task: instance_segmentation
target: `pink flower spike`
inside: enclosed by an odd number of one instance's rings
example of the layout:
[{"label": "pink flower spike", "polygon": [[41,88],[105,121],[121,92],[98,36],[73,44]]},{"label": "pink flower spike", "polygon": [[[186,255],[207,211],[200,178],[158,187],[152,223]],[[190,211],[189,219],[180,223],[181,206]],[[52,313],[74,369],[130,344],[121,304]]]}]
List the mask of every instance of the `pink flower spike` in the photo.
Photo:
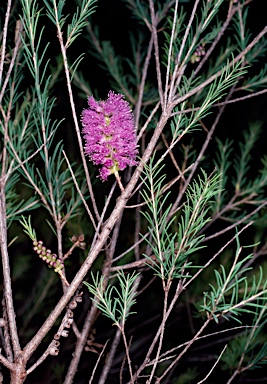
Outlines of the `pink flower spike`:
[{"label": "pink flower spike", "polygon": [[137,165],[136,159],[137,151],[137,141],[134,126],[134,118],[128,102],[124,100],[124,96],[110,91],[106,101],[96,101],[92,95],[88,99],[89,108],[83,110],[81,120],[83,127],[83,133],[85,141],[85,154],[88,155],[93,163],[100,166],[100,178],[105,182],[110,174],[115,174],[129,166]]}]

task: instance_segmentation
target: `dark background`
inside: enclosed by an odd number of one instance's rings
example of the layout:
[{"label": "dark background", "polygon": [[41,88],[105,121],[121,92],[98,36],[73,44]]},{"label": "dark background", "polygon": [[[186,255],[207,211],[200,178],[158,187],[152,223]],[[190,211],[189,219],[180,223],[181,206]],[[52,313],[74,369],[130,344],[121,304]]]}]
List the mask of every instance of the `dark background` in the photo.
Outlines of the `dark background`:
[{"label": "dark background", "polygon": [[[116,53],[127,57],[131,55],[129,32],[135,32],[140,26],[126,6],[124,1],[116,0],[98,0],[96,12],[92,16],[93,24],[99,25],[101,39],[111,41]],[[263,95],[227,107],[225,112],[214,134],[222,139],[229,138],[235,140],[237,147],[239,140],[250,121],[259,120],[263,122],[262,138],[255,149],[255,164],[259,164],[260,157],[266,153],[267,103],[267,96]],[[135,309],[138,314],[134,318],[129,320],[128,333],[135,339],[139,338],[144,343],[132,353],[133,366],[141,362],[146,345],[146,341],[151,339],[160,321],[162,298],[160,281],[153,284],[141,302],[139,301]],[[45,265],[40,270],[40,260],[33,261],[30,244],[21,233],[21,241],[12,247],[14,257],[24,257],[26,265],[31,264],[37,269],[26,269],[25,273],[28,274],[28,283],[22,287],[26,291],[21,290],[21,282],[26,279],[14,270],[14,289],[18,314],[18,321],[20,326],[19,314],[25,317],[30,305],[35,302],[28,299],[29,291],[33,286],[37,275],[39,280],[46,275]],[[57,358],[51,357],[33,373],[28,378],[26,383],[61,383],[69,363],[73,347],[74,339],[71,334],[68,339],[62,341],[62,350]],[[62,79],[55,86],[54,93],[57,99],[57,104],[53,114],[57,119],[66,118],[58,130],[58,137],[63,138],[65,146],[73,159],[79,161],[79,155],[75,144],[75,137],[67,92],[64,80],[64,73]],[[105,70],[101,68],[98,61],[87,53],[79,68],[83,73],[85,79],[89,81],[92,91],[96,90],[99,97],[104,99],[110,89],[109,78]],[[166,330],[166,341],[177,339],[177,343],[188,340],[190,332],[190,324],[184,324],[186,308],[185,301],[178,305],[172,317]],[[254,36],[263,28],[266,22],[266,0],[256,0],[251,3],[248,18],[248,24]],[[50,297],[39,316],[33,319],[27,332],[21,334],[23,345],[42,323],[45,317],[53,307],[56,298],[61,297],[61,291],[58,287],[58,283],[54,283],[51,287]],[[201,344],[189,357],[184,359],[182,369],[195,366],[194,358],[198,359],[199,377],[203,377],[207,370],[205,365],[212,366],[208,355],[213,355],[215,349],[210,347],[208,353],[201,351]],[[82,358],[74,383],[79,384],[87,383],[91,372],[97,358],[97,354],[85,353]],[[98,321],[97,326],[98,332],[96,340],[100,344],[112,337],[114,330],[110,321],[101,316]],[[39,230],[46,219],[46,212],[40,211],[32,216],[39,236],[45,236],[48,245],[52,248],[55,244],[52,234],[48,230],[45,235]],[[47,21],[46,32],[45,36],[50,40],[48,55],[55,57],[59,52],[59,46],[56,39],[55,27]],[[81,35],[70,49],[70,59],[75,59],[80,53],[91,49],[85,37]],[[118,377],[124,349],[120,344],[117,364],[112,369],[107,383],[118,383]],[[79,113],[86,107],[86,98],[80,98],[80,90],[74,88],[76,106]],[[85,292],[84,302],[75,314],[80,323],[89,305],[88,296]],[[218,378],[213,375],[207,383],[225,383],[229,376],[228,372]],[[99,189],[98,199],[101,200],[114,181],[109,181]],[[130,221],[124,224],[124,238],[129,241],[132,231]],[[40,355],[53,335],[53,329],[36,352]],[[66,14],[71,13],[75,7],[75,2],[66,1]],[[87,252],[78,251],[74,253],[76,260],[82,261]],[[217,148],[216,143],[213,139],[209,146],[209,154],[213,155]],[[252,69],[256,74],[263,63],[259,62],[254,65]],[[79,266],[70,264],[70,274],[74,274]],[[218,248],[218,243],[224,239],[215,242],[208,251],[212,253],[212,246]],[[66,228],[66,238],[71,235],[71,228]],[[194,324],[197,330],[201,320],[196,320]],[[146,279],[152,278],[152,272],[147,272]],[[193,1],[183,4],[189,9]],[[237,382],[242,383],[246,379],[238,378]],[[254,380],[258,373],[254,372],[252,376]],[[14,233],[19,230],[15,223]],[[70,246],[67,239],[65,247]],[[87,240],[91,235],[89,230]],[[204,358],[204,364],[199,363]],[[82,229],[86,230],[81,222]]]}]

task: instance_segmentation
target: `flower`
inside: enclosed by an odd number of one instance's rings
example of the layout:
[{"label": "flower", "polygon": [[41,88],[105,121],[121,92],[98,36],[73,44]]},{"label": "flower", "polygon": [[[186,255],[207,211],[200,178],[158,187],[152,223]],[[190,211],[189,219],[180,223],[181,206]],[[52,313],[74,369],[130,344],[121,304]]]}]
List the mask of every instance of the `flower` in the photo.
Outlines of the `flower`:
[{"label": "flower", "polygon": [[135,160],[137,153],[137,141],[134,126],[134,118],[128,102],[124,100],[124,96],[110,91],[106,101],[96,101],[92,95],[88,99],[89,108],[83,110],[82,117],[83,132],[85,141],[85,152],[96,165],[101,165],[100,172],[100,178],[105,182],[110,174],[117,174],[119,170],[124,170],[128,165],[131,166],[138,164]]}]

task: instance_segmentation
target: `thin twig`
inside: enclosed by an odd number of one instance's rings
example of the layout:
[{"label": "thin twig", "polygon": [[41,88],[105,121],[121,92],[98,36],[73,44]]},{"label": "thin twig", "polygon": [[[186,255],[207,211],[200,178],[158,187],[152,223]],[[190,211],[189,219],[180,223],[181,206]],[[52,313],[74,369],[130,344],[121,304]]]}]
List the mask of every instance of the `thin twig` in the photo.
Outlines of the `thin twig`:
[{"label": "thin twig", "polygon": [[239,231],[238,231],[236,235],[230,239],[227,243],[223,245],[217,253],[200,269],[185,283],[184,288],[185,289],[191,284],[193,280],[195,280],[197,276],[213,262],[217,257],[218,256],[226,249],[229,244],[235,240],[237,236],[238,236],[246,229],[254,223],[251,221],[246,225]]},{"label": "thin twig", "polygon": [[201,384],[206,381],[213,371],[220,360],[227,347],[227,346],[226,344],[222,351],[218,357],[216,361],[208,373],[205,377],[205,378],[198,382],[197,384]]},{"label": "thin twig", "polygon": [[[166,108],[167,104],[168,97],[168,92],[170,73],[171,67],[172,53],[174,38],[177,20],[177,18],[178,4],[179,0],[176,0],[175,3],[174,13],[173,20],[173,24],[172,29],[170,42],[168,52],[168,61],[166,74],[165,87],[165,92],[164,99],[165,105],[164,103],[164,108]],[[172,82],[171,84],[171,90],[172,88]]]},{"label": "thin twig", "polygon": [[107,209],[108,208],[116,186],[116,182],[115,181],[111,189],[110,190],[109,194],[106,200],[105,205],[101,214],[100,220],[99,220],[95,234],[92,242],[91,247],[93,247],[99,235],[100,230],[103,224],[104,219]]},{"label": "thin twig", "polygon": [[154,4],[153,0],[149,0],[149,4],[151,16],[152,26],[152,33],[154,46],[155,54],[156,70],[158,86],[158,90],[160,98],[160,102],[163,110],[165,114],[165,111],[168,105],[164,106],[164,99],[162,83],[161,75],[160,60],[159,48],[157,32],[157,22],[155,13]]},{"label": "thin twig", "polygon": [[202,333],[206,328],[212,319],[213,319],[211,315],[210,315],[204,323],[199,330],[195,335],[189,342],[183,350],[174,360],[168,367],[160,377],[156,379],[156,384],[160,383],[160,382],[167,374],[177,363],[186,352]]},{"label": "thin twig", "polygon": [[11,6],[12,1],[10,0],[8,0],[7,5],[7,7],[5,15],[5,20],[3,30],[3,35],[1,47],[1,51],[0,68],[0,87],[2,83],[2,78],[4,62],[5,57],[7,40],[8,24],[9,23]]},{"label": "thin twig", "polygon": [[237,8],[233,7],[232,1],[230,1],[226,19],[222,26],[222,27],[219,32],[216,36],[212,44],[209,49],[205,54],[205,55],[200,62],[194,72],[193,77],[196,77],[199,72],[202,68],[205,63],[210,57],[215,48],[218,44],[220,40],[227,28]]},{"label": "thin twig", "polygon": [[98,384],[103,384],[106,382],[107,376],[110,370],[112,363],[114,359],[115,354],[121,338],[121,332],[119,328],[117,330],[111,346],[111,348],[108,355],[104,366],[99,380]]},{"label": "thin twig", "polygon": [[81,190],[78,184],[77,180],[73,171],[70,163],[66,154],[64,150],[62,151],[66,161],[71,175],[75,186],[78,193],[82,201],[90,219],[93,225],[95,230],[96,230],[96,224],[93,216],[84,197],[84,195]]},{"label": "thin twig", "polygon": [[86,177],[87,184],[89,189],[90,195],[92,202],[94,211],[98,221],[100,218],[91,182],[90,177],[89,171],[87,166],[81,137],[77,116],[73,95],[70,77],[69,67],[67,59],[66,50],[63,40],[63,36],[60,24],[58,17],[58,11],[56,2],[53,0],[54,5],[54,9],[57,25],[57,34],[59,41],[63,60],[66,79],[69,97],[74,124],[75,129],[79,146],[81,156]]},{"label": "thin twig", "polygon": [[[172,108],[173,108],[180,103],[188,99],[192,96],[199,92],[204,88],[211,83],[223,73],[224,69],[223,67],[222,69],[218,71],[202,83],[191,90],[184,95],[180,96],[181,95],[177,95],[177,97],[173,99],[172,104]],[[244,56],[250,51],[267,32],[267,26],[265,26],[262,30],[243,51],[230,62],[229,63],[229,67],[230,67],[234,66],[237,62],[241,61]]]},{"label": "thin twig", "polygon": [[[99,355],[94,367],[88,384],[92,384],[95,373],[101,358],[107,346],[108,342],[108,340],[107,340],[102,349],[100,354]],[[100,384],[100,380],[99,383]]]},{"label": "thin twig", "polygon": [[[221,107],[223,108],[220,108],[214,122],[213,123],[211,128],[208,133],[205,141],[192,168],[190,173],[179,194],[171,209],[167,219],[169,220],[172,216],[176,210],[183,196],[197,169],[199,164],[202,159],[205,152],[214,132],[225,108],[225,106]],[[230,98],[234,90],[234,85],[229,92],[226,98]]]},{"label": "thin twig", "polygon": [[[253,328],[255,327],[251,326],[237,326],[239,327],[235,327],[215,332],[200,336],[197,339],[197,341],[200,340],[216,336],[217,335],[235,330],[242,329],[244,330],[237,335],[241,335],[245,333],[244,329]],[[175,355],[171,355],[171,354],[179,349],[180,349],[188,344],[190,340],[177,346],[165,352],[160,356],[160,360],[159,361],[160,363],[175,357]],[[224,342],[234,338],[236,335],[234,336],[229,337],[222,339],[220,339],[219,342]],[[153,364],[154,360],[152,360],[146,365],[148,366]],[[211,345],[211,343],[209,344],[205,344],[205,347]],[[194,348],[194,351],[198,350],[200,348]]]},{"label": "thin twig", "polygon": [[150,62],[152,51],[153,44],[153,40],[152,35],[149,42],[149,43],[145,60],[142,72],[142,76],[140,85],[138,89],[138,99],[134,110],[135,120],[136,132],[137,132],[139,124],[142,102],[144,91],[145,83],[147,76],[148,67]]},{"label": "thin twig", "polygon": [[176,59],[176,64],[174,69],[170,86],[170,88],[168,100],[170,102],[172,101],[179,82],[179,79],[177,82],[177,77],[180,70],[179,78],[180,78],[181,78],[182,74],[184,71],[184,66],[181,62],[181,58],[184,51],[184,49],[189,33],[190,32],[193,20],[196,15],[196,10],[198,6],[198,4],[200,0],[195,0],[195,3],[193,8],[191,14],[189,21],[187,25],[185,33],[180,47],[178,55]]},{"label": "thin twig", "polygon": [[[211,107],[212,108],[218,107],[245,100],[251,98],[256,97],[260,95],[265,94],[267,91],[267,89],[265,89],[260,91],[252,93],[248,95],[233,99],[213,104]],[[195,108],[190,108],[182,111],[174,112],[173,112],[171,116],[174,116],[186,113],[191,113],[195,111],[197,111],[201,109],[201,107],[193,107]],[[235,92],[245,89],[241,86],[240,88],[236,88],[235,91]]]},{"label": "thin twig", "polygon": [[[5,80],[2,87],[1,86],[0,99],[0,104],[1,104],[3,96],[4,96],[6,89],[8,83],[10,78],[11,73],[18,55],[19,49],[21,45],[21,38],[20,34],[22,31],[22,24],[21,21],[19,25],[19,29],[15,42],[15,46],[12,54],[12,58],[10,62],[8,70],[6,76]],[[1,75],[0,77],[0,85],[1,83]]]},{"label": "thin twig", "polygon": [[91,308],[88,312],[86,317],[85,318],[83,328],[80,335],[80,338],[77,340],[73,357],[69,365],[68,370],[68,371],[65,377],[64,384],[69,384],[73,383],[73,380],[78,367],[79,362],[87,340],[89,332],[94,322],[96,316],[97,308],[95,304],[93,304]]},{"label": "thin twig", "polygon": [[212,235],[206,237],[203,241],[207,241],[214,238],[219,236],[236,227],[249,219],[253,216],[265,206],[267,205],[267,201],[265,201],[265,202],[258,206],[257,208],[247,215],[243,217],[239,220],[233,224],[227,227],[222,230],[217,232]]},{"label": "thin twig", "polygon": [[[163,342],[164,333],[165,329],[165,326],[162,326],[159,338],[159,342],[158,347],[156,352],[156,356],[154,360],[154,363],[151,370],[150,375],[146,383],[149,384],[151,383],[154,376],[155,371],[159,360],[161,350]],[[164,293],[164,300],[163,313],[162,317],[163,317],[162,323],[164,322],[165,325],[166,321],[166,317],[168,301],[168,297],[170,286],[169,284],[168,288],[167,286]]]}]

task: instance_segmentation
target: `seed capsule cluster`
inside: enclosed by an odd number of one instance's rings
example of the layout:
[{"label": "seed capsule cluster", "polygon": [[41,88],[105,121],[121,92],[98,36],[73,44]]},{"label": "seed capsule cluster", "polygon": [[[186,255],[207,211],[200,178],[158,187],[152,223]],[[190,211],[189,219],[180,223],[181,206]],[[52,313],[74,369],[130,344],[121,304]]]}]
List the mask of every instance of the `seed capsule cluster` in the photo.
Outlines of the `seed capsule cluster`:
[{"label": "seed capsule cluster", "polygon": [[70,238],[70,239],[72,243],[76,243],[78,247],[84,250],[85,250],[86,246],[86,243],[84,241],[84,235],[82,234],[78,236],[74,235]]},{"label": "seed capsule cluster", "polygon": [[37,240],[33,241],[33,247],[34,251],[38,254],[40,258],[46,262],[50,268],[54,268],[54,271],[57,272],[61,271],[64,267],[64,263],[62,260],[58,259],[56,254],[52,254],[50,249],[48,249],[43,245],[43,241],[35,241]]},{"label": "seed capsule cluster", "polygon": [[54,336],[54,338],[50,345],[49,352],[50,355],[57,356],[59,352],[60,344],[60,337],[68,337],[69,331],[73,323],[74,319],[73,320],[74,315],[73,311],[77,306],[77,304],[81,302],[83,293],[82,291],[77,291],[75,295],[70,302],[67,307],[65,315],[62,321],[57,333]]}]

